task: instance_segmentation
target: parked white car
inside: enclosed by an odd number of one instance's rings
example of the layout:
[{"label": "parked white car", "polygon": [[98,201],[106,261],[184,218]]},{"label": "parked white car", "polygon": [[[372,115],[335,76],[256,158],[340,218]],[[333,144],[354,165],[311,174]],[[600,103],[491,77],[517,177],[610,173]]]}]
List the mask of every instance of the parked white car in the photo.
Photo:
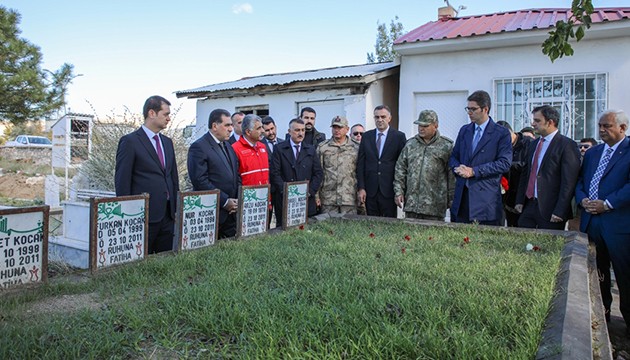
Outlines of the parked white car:
[{"label": "parked white car", "polygon": [[48,138],[40,136],[26,135],[18,135],[14,141],[9,141],[4,145],[7,147],[47,147],[52,148],[52,143]]}]

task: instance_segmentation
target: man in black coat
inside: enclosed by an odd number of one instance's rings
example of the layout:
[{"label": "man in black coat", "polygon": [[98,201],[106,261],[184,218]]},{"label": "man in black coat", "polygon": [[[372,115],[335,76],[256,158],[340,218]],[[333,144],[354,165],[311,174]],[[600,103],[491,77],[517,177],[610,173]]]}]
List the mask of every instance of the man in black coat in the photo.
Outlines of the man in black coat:
[{"label": "man in black coat", "polygon": [[521,213],[518,222],[519,227],[547,229],[564,230],[566,222],[573,217],[571,202],[573,197],[580,169],[580,154],[575,141],[558,133],[558,126],[560,115],[556,109],[548,105],[544,105],[533,109],[533,120],[532,125],[540,137],[530,144],[526,159],[526,166],[521,174],[515,209]]},{"label": "man in black coat", "polygon": [[143,109],[143,114],[145,121],[141,128],[122,137],[119,142],[116,155],[115,186],[117,196],[138,195],[146,192],[150,194],[149,207],[148,253],[154,253],[172,250],[174,246],[173,242],[177,192],[179,191],[179,184],[177,167],[172,139],[158,133],[166,128],[170,120],[170,102],[160,96],[152,96],[145,101]]},{"label": "man in black coat", "polygon": [[316,153],[316,148],[312,145],[303,142],[305,131],[305,127],[304,122],[300,119],[292,119],[289,124],[289,139],[277,145],[272,157],[271,176],[271,183],[281,201],[279,201],[281,207],[275,210],[276,214],[277,227],[282,226],[282,210],[284,194],[284,183],[289,182],[309,180],[308,203],[308,216],[311,217],[317,214],[317,206],[315,196],[322,182],[323,173],[319,159]]},{"label": "man in black coat", "polygon": [[218,237],[223,238],[236,236],[236,213],[238,209],[238,191],[241,181],[238,159],[234,151],[227,141],[232,130],[232,121],[228,111],[221,109],[211,111],[208,124],[209,132],[197,140],[190,146],[187,165],[190,179],[195,191],[220,189],[219,205],[220,209],[219,216],[219,226]]},{"label": "man in black coat", "polygon": [[379,105],[374,110],[374,117],[376,128],[364,133],[360,144],[356,167],[359,204],[365,204],[368,215],[374,216],[397,217],[397,208],[393,186],[395,166],[399,156],[406,143],[406,137],[404,133],[390,127],[391,117],[391,110],[386,105]]}]

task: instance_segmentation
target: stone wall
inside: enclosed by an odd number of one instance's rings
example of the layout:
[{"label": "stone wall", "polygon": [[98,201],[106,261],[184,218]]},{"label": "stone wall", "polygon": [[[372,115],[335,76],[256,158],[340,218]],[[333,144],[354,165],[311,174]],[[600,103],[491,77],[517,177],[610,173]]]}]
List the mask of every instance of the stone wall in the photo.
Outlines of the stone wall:
[{"label": "stone wall", "polygon": [[47,165],[51,164],[52,149],[43,147],[0,147],[0,157],[3,159],[14,160],[20,162],[31,163],[37,165]]}]

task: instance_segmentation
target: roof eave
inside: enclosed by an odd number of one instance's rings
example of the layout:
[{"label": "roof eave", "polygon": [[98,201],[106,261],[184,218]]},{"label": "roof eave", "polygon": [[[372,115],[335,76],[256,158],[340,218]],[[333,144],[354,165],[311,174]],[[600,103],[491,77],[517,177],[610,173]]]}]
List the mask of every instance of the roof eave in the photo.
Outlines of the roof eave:
[{"label": "roof eave", "polygon": [[311,92],[317,90],[328,90],[346,88],[362,88],[371,83],[380,79],[399,73],[401,67],[397,66],[396,67],[366,75],[340,78],[331,78],[303,81],[296,81],[285,84],[263,84],[247,88],[236,88],[212,91],[181,91],[175,93],[177,98],[181,98],[185,97],[189,99],[202,98],[218,99],[221,98],[229,98],[242,96],[263,95],[298,92]]},{"label": "roof eave", "polygon": [[[525,30],[492,34],[485,34],[467,37],[434,40],[409,43],[397,44],[393,47],[395,51],[404,56],[474,50],[487,49],[494,48],[542,44],[549,36],[549,32],[555,28],[547,28],[543,29]],[[630,25],[630,20],[622,20],[618,21],[593,24],[587,32],[583,40],[595,40],[604,38],[627,37],[629,33]]]}]

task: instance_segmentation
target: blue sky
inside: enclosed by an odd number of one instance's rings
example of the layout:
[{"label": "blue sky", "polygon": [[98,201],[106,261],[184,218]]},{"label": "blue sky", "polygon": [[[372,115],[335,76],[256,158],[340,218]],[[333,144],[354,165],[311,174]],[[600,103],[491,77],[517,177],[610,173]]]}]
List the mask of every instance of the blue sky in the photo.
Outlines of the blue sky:
[{"label": "blue sky", "polygon": [[[140,113],[143,102],[150,95],[158,94],[170,99],[174,107],[182,107],[176,121],[191,124],[195,117],[195,100],[176,99],[174,91],[181,90],[258,75],[365,63],[367,52],[373,51],[378,21],[388,23],[397,15],[407,32],[437,17],[437,9],[444,5],[444,0],[374,0],[346,1],[342,0],[294,1],[251,0],[247,1],[208,0],[171,1],[117,0],[2,0],[1,6],[17,10],[21,15],[21,36],[40,47],[44,56],[43,68],[56,70],[65,62],[74,64],[76,74],[83,74],[70,85],[68,100],[71,111],[94,114],[100,117],[123,113],[126,108],[135,113]],[[452,6],[466,5],[467,9],[461,11],[460,16],[483,14],[500,11],[535,8],[569,7],[572,0],[452,0]],[[595,7],[630,6],[630,1],[594,0]]]}]

